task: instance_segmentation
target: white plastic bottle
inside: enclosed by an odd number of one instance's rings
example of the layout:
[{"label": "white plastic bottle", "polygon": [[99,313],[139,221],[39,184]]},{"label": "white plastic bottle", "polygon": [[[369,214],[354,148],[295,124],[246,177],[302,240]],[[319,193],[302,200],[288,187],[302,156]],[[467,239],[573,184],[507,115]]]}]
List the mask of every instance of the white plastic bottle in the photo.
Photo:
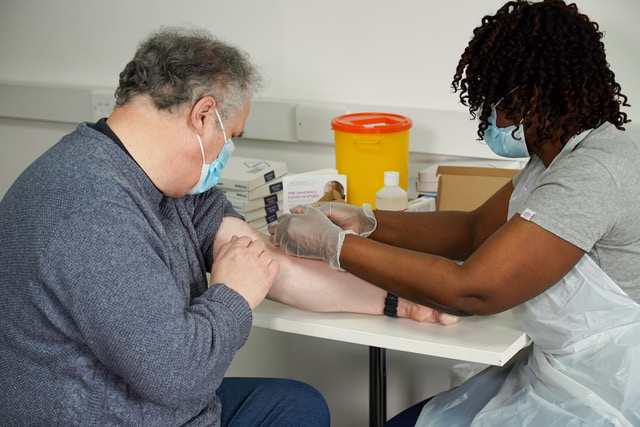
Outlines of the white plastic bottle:
[{"label": "white plastic bottle", "polygon": [[399,186],[399,172],[393,171],[386,171],[384,174],[384,187],[377,192],[375,198],[375,209],[380,210],[403,211],[407,209],[408,205],[408,193]]}]

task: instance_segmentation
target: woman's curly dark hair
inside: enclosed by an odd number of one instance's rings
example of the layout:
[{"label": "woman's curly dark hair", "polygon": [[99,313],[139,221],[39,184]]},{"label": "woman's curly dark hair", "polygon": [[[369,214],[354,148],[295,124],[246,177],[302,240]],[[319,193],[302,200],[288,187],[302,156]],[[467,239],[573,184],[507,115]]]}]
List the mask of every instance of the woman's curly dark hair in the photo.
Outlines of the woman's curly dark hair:
[{"label": "woman's curly dark hair", "polygon": [[478,137],[483,138],[492,106],[502,99],[501,104],[508,118],[517,122],[524,118],[524,126],[533,124],[526,114],[530,112],[538,119],[538,143],[551,139],[554,131],[561,130],[561,140],[563,144],[576,133],[609,122],[621,130],[628,121],[626,113],[620,111],[620,106],[630,106],[606,60],[605,50],[598,24],[579,12],[575,4],[566,4],[560,0],[546,0],[535,3],[519,0],[507,2],[494,16],[485,16],[461,57],[452,84],[454,91],[459,91],[462,104],[468,107],[473,118],[479,116]]}]

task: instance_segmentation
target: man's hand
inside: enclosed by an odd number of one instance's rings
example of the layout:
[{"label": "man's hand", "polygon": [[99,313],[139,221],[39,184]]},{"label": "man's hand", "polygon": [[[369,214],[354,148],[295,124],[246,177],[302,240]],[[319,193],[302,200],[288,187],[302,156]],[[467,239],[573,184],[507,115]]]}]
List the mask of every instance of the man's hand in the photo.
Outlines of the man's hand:
[{"label": "man's hand", "polygon": [[211,284],[222,283],[233,289],[246,299],[253,310],[261,303],[272,286],[279,269],[279,264],[274,259],[272,253],[261,240],[252,240],[249,236],[238,237],[234,235],[229,242],[221,246],[215,258],[211,275]]}]

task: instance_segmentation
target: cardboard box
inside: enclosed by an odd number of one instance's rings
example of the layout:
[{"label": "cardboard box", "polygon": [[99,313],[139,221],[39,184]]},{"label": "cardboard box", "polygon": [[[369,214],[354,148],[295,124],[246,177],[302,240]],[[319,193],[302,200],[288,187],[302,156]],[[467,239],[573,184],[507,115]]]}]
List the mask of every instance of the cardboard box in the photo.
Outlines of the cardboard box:
[{"label": "cardboard box", "polygon": [[271,204],[255,210],[247,212],[241,213],[245,218],[245,222],[250,222],[258,218],[262,217],[266,217],[274,213],[278,216],[282,215],[282,210],[278,202]]},{"label": "cardboard box", "polygon": [[232,204],[233,208],[240,213],[249,212],[258,209],[263,208],[268,205],[275,203],[281,202],[283,193],[280,190],[279,192],[272,194],[268,196],[251,200],[242,199],[234,197],[234,192],[226,193],[225,194],[227,198]]},{"label": "cardboard box", "polygon": [[437,211],[448,210],[471,211],[478,207],[495,193],[499,189],[512,179],[515,174],[520,172],[516,169],[454,166],[439,166],[436,173],[438,177]]},{"label": "cardboard box", "polygon": [[260,186],[250,191],[244,190],[232,190],[220,187],[216,187],[224,192],[225,196],[229,199],[232,198],[249,201],[266,197],[279,192],[281,193],[283,189],[283,179],[282,177]]},{"label": "cardboard box", "polygon": [[260,229],[267,226],[269,224],[278,220],[278,219],[281,214],[281,212],[275,212],[277,213],[268,214],[267,216],[263,216],[258,218],[251,221],[247,221],[247,223],[257,229]]},{"label": "cardboard box", "polygon": [[284,175],[288,172],[288,167],[287,162],[231,156],[221,174],[217,187],[232,190],[251,191],[272,181]]},{"label": "cardboard box", "polygon": [[288,214],[291,208],[296,206],[310,204],[321,201],[335,201],[346,202],[348,196],[346,175],[336,174],[321,174],[301,173],[303,174],[290,175],[283,177],[283,211]]}]

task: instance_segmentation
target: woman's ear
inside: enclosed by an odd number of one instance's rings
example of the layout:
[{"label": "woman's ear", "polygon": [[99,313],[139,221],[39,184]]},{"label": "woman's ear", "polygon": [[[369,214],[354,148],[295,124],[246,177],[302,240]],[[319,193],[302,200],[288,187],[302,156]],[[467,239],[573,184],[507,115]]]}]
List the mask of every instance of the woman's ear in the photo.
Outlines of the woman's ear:
[{"label": "woman's ear", "polygon": [[202,135],[204,129],[205,121],[211,119],[217,122],[215,110],[217,104],[215,100],[212,96],[205,96],[194,104],[191,110],[189,117],[190,124],[191,124],[198,134]]}]

